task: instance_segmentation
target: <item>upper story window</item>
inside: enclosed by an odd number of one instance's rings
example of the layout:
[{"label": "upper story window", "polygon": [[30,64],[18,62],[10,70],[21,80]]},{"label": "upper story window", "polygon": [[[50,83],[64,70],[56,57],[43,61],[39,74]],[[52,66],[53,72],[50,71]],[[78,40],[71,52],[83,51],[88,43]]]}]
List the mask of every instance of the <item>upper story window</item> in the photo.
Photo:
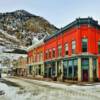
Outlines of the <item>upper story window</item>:
[{"label": "upper story window", "polygon": [[41,51],[40,54],[40,61],[42,61],[43,55]]},{"label": "upper story window", "polygon": [[60,44],[58,47],[58,56],[59,58],[62,54],[62,46]]},{"label": "upper story window", "polygon": [[65,55],[68,55],[68,43],[66,43],[65,46]]},{"label": "upper story window", "polygon": [[37,62],[39,62],[40,58],[39,59],[39,54],[37,54]]},{"label": "upper story window", "polygon": [[49,51],[49,58],[51,58],[51,48]]},{"label": "upper story window", "polygon": [[33,57],[33,62],[35,62],[35,54]]},{"label": "upper story window", "polygon": [[75,54],[76,45],[76,41],[72,41],[72,54]]},{"label": "upper story window", "polygon": [[100,55],[100,40],[98,43],[98,52]]},{"label": "upper story window", "polygon": [[37,61],[37,57],[35,53],[34,57],[35,55],[34,59],[35,57],[35,63]]},{"label": "upper story window", "polygon": [[55,55],[55,48],[53,48],[52,51],[52,56],[54,59]]},{"label": "upper story window", "polygon": [[87,38],[83,38],[82,41],[82,52],[87,52],[87,48],[88,40]]},{"label": "upper story window", "polygon": [[46,52],[46,59],[48,59],[48,49]]},{"label": "upper story window", "polygon": [[39,52],[39,62],[41,57],[41,56]]}]

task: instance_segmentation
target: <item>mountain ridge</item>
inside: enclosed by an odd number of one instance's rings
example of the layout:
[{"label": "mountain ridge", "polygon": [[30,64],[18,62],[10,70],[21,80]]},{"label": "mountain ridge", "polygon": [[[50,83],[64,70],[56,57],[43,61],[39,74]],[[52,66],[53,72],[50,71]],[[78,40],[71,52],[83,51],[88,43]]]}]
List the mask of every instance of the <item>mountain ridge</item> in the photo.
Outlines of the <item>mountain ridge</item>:
[{"label": "mountain ridge", "polygon": [[25,46],[33,45],[32,44],[32,39],[35,37],[40,40],[47,34],[51,34],[54,33],[54,32],[59,30],[58,28],[53,25],[44,18],[43,17],[32,14],[24,10],[15,10],[17,11],[2,13],[0,13],[0,29],[7,33],[8,34],[12,36],[13,36],[20,41],[20,45]]}]

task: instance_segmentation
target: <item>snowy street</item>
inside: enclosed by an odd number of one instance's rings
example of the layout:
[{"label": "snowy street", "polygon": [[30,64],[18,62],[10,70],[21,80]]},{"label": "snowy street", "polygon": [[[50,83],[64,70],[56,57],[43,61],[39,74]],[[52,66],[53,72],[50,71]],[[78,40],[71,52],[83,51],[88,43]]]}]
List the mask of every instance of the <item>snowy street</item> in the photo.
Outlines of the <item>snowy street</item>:
[{"label": "snowy street", "polygon": [[[100,83],[92,84],[87,84],[86,86],[72,85],[66,84],[62,84],[50,82],[34,80],[29,79],[17,78],[4,78],[4,82],[0,82],[0,91],[4,91],[5,93],[5,95],[1,95],[0,98],[0,100],[34,100],[32,99],[37,100],[62,100],[60,99],[65,100],[81,100],[79,99],[84,100],[100,100]],[[10,82],[15,83],[15,85],[10,83],[11,84],[7,84]]]}]

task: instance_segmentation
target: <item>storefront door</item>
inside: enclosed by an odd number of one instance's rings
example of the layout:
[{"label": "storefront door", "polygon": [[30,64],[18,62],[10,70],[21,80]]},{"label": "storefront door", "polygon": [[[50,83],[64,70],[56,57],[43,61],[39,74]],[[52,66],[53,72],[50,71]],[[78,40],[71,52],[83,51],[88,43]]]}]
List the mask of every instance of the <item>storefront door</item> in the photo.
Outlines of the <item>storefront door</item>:
[{"label": "storefront door", "polygon": [[30,65],[29,68],[29,74],[32,75],[32,65]]},{"label": "storefront door", "polygon": [[89,58],[82,58],[82,81],[88,81],[89,77]]},{"label": "storefront door", "polygon": [[66,79],[67,79],[68,73],[68,62],[69,61],[65,60],[63,62],[63,78]]},{"label": "storefront door", "polygon": [[82,75],[83,79],[82,77],[83,81],[88,81],[88,75],[89,77],[88,73],[88,70],[82,70]]}]

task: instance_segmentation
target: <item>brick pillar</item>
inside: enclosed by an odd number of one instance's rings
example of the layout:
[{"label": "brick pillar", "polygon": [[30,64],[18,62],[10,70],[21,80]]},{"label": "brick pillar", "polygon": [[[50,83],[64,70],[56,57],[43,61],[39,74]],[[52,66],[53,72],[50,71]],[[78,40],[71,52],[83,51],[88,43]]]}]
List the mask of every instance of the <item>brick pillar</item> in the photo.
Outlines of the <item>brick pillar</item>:
[{"label": "brick pillar", "polygon": [[91,56],[89,59],[89,81],[93,81],[93,61]]},{"label": "brick pillar", "polygon": [[62,81],[63,79],[63,59],[62,61],[61,59],[60,64],[59,66],[57,65],[59,68],[58,69],[59,72],[58,81]]},{"label": "brick pillar", "polygon": [[63,60],[61,60],[61,80],[63,80]]},{"label": "brick pillar", "polygon": [[99,78],[99,67],[98,69],[99,66],[98,61],[98,57],[97,59],[97,67],[96,68],[97,78]]},{"label": "brick pillar", "polygon": [[55,77],[57,77],[57,61],[55,61]]},{"label": "brick pillar", "polygon": [[35,76],[35,72],[34,65],[32,67],[32,76],[34,77]]},{"label": "brick pillar", "polygon": [[82,81],[82,69],[81,62],[81,58],[78,58],[78,81]]},{"label": "brick pillar", "polygon": [[44,76],[44,64],[41,64],[41,72],[42,74],[40,75]]}]

